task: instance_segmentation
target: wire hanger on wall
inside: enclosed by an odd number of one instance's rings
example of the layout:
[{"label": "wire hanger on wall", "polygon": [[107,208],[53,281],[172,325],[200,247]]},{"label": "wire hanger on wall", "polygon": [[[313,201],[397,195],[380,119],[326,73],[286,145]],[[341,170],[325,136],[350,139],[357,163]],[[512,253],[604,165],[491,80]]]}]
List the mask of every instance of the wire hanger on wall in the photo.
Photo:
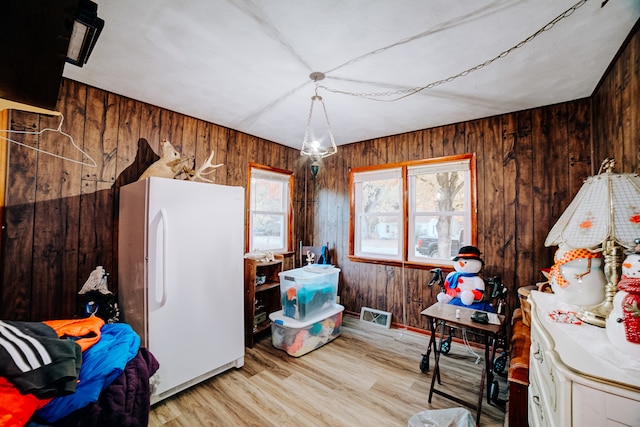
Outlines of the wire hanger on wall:
[{"label": "wire hanger on wall", "polygon": [[[23,131],[6,129],[8,130],[0,130],[0,139],[31,149],[37,152],[45,154],[68,161],[85,166],[93,167],[97,167],[97,164],[93,158],[76,144],[72,136],[61,130],[64,119],[64,114],[56,112],[61,118],[58,127],[55,129],[51,128],[47,128],[37,131]],[[78,150],[84,156],[88,159],[90,163],[85,162],[73,159],[47,151],[37,147],[31,146],[2,135],[3,133],[7,134],[36,135],[40,135],[47,131],[56,132],[64,136],[69,139],[74,148]]]}]

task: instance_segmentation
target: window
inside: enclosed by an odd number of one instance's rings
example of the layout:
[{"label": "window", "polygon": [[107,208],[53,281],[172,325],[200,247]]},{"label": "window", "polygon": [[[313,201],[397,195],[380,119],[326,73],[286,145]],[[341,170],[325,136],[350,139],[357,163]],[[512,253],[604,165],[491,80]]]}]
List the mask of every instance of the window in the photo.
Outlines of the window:
[{"label": "window", "polygon": [[292,247],[292,202],[293,176],[291,172],[255,164],[250,164],[249,171],[249,191],[248,246],[248,251],[267,250],[280,253],[290,251]]},{"label": "window", "polygon": [[351,255],[352,260],[387,262],[393,264],[404,262],[419,264],[452,266],[451,258],[457,254],[460,247],[473,244],[475,225],[475,158],[473,154],[461,155],[375,167],[353,169],[350,174],[352,197],[352,222],[351,227],[353,245]]},{"label": "window", "polygon": [[357,173],[352,173],[352,184],[355,188],[355,203],[356,209],[354,231],[355,254],[360,257],[369,258],[381,258],[393,260],[402,260],[403,225],[402,192],[402,185],[401,168]]}]

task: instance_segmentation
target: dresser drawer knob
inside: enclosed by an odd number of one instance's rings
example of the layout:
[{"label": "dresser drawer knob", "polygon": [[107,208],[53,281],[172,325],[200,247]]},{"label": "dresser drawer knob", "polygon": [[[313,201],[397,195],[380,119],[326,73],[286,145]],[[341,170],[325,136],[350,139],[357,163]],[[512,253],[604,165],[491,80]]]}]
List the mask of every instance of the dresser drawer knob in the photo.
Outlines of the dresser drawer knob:
[{"label": "dresser drawer knob", "polygon": [[533,355],[534,359],[538,360],[541,363],[543,363],[543,355],[540,349],[538,349]]},{"label": "dresser drawer knob", "polygon": [[534,395],[532,398],[533,401],[536,405],[538,409],[538,413],[539,417],[540,420],[544,420],[544,417],[542,407],[540,403],[540,398],[538,395]]}]

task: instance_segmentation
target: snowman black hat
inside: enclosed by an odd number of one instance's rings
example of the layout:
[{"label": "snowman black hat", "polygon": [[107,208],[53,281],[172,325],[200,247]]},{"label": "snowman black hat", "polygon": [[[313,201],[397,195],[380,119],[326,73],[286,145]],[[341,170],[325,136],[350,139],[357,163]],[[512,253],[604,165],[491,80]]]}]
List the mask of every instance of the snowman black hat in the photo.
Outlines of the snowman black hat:
[{"label": "snowman black hat", "polygon": [[453,258],[453,261],[456,261],[460,259],[474,259],[483,262],[481,258],[481,252],[477,247],[473,246],[464,246],[460,248],[457,256]]}]

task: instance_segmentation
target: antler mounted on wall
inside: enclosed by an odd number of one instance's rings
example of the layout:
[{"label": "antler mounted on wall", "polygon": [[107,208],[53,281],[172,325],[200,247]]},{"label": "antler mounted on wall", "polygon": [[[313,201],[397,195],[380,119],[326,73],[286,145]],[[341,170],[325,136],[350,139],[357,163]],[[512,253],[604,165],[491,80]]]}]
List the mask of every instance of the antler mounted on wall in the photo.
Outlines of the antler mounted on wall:
[{"label": "antler mounted on wall", "polygon": [[186,165],[194,159],[191,157],[182,156],[172,145],[168,140],[164,139],[161,144],[161,158],[155,162],[145,170],[138,180],[142,180],[149,177],[160,177],[173,179],[185,173],[186,180],[208,182],[212,183],[213,181],[205,177],[213,172],[224,164],[213,165],[214,149],[208,158],[199,168],[194,169]]},{"label": "antler mounted on wall", "polygon": [[213,165],[212,162],[214,155],[214,150],[212,150],[210,155],[206,161],[196,170],[183,166],[183,171],[186,175],[187,179],[192,181],[196,181],[213,182],[213,181],[208,179],[203,176],[209,175],[215,171],[215,170],[220,167],[224,165],[222,164]]}]

